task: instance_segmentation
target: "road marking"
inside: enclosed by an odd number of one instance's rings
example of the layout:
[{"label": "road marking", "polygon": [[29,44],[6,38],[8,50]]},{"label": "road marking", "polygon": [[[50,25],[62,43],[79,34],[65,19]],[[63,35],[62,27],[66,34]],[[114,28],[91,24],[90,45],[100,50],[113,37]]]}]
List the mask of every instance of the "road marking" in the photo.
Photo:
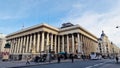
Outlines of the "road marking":
[{"label": "road marking", "polygon": [[101,66],[103,63],[100,63]]},{"label": "road marking", "polygon": [[94,66],[87,66],[89,67],[84,67],[87,68],[92,68]]},{"label": "road marking", "polygon": [[99,64],[94,64],[96,65],[92,65],[95,66],[99,66]]},{"label": "road marking", "polygon": [[98,63],[100,64],[96,64],[92,66],[84,67],[86,68],[90,68],[95,67],[106,63]]}]

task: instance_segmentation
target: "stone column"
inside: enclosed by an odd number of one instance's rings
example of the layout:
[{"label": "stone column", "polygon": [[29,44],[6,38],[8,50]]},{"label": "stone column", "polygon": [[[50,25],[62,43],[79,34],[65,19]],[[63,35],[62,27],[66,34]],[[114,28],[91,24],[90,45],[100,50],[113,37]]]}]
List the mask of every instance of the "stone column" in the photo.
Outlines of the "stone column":
[{"label": "stone column", "polygon": [[15,42],[15,48],[14,53],[16,53],[17,49],[17,42],[18,42],[16,37]]},{"label": "stone column", "polygon": [[32,34],[28,37],[30,37],[29,49],[29,53],[31,53],[32,47],[31,49],[32,41]]},{"label": "stone column", "polygon": [[84,54],[86,55],[87,54],[86,45],[85,36],[83,34],[83,38],[84,46]]},{"label": "stone column", "polygon": [[26,43],[25,45],[26,37],[24,35],[24,40],[22,48],[23,53],[25,53],[25,49]]},{"label": "stone column", "polygon": [[21,49],[20,51],[22,44],[21,42],[23,41],[22,38],[22,37],[20,37],[20,43],[19,48],[19,52],[21,55]]},{"label": "stone column", "polygon": [[16,45],[15,38],[14,39],[14,43],[13,41],[14,48],[13,49],[13,53],[15,53],[15,49]]},{"label": "stone column", "polygon": [[82,34],[83,46],[83,54],[85,54],[85,47],[84,36]]},{"label": "stone column", "polygon": [[69,53],[69,35],[67,35],[67,53]]},{"label": "stone column", "polygon": [[64,52],[64,34],[62,37],[62,52]]},{"label": "stone column", "polygon": [[18,42],[18,38],[16,38],[15,41],[15,48],[14,53],[17,53]]},{"label": "stone column", "polygon": [[39,42],[39,54],[41,51],[41,32],[40,31],[39,36],[40,34],[39,39],[40,37]]},{"label": "stone column", "polygon": [[78,40],[78,53],[81,52],[81,48],[79,47],[81,46],[80,42],[80,38],[79,33],[77,34]]},{"label": "stone column", "polygon": [[28,47],[29,35],[27,35],[27,39],[26,46],[26,51],[24,52],[28,53]]},{"label": "stone column", "polygon": [[10,51],[10,55],[12,52],[12,40],[9,41],[11,42],[9,42],[11,46]]},{"label": "stone column", "polygon": [[88,38],[86,36],[86,44],[87,52],[87,56],[89,54],[90,50],[88,47]]},{"label": "stone column", "polygon": [[60,36],[58,36],[58,54],[60,51]]},{"label": "stone column", "polygon": [[83,37],[81,33],[81,40],[83,43]]},{"label": "stone column", "polygon": [[19,49],[20,43],[20,36],[18,39],[18,44],[17,53],[19,53]]},{"label": "stone column", "polygon": [[11,52],[13,55],[14,46],[14,42],[12,38],[11,42],[11,46],[12,44],[11,48]]},{"label": "stone column", "polygon": [[17,53],[18,42],[18,38],[16,38],[16,42],[15,53]]},{"label": "stone column", "polygon": [[[33,53],[34,52],[36,52],[36,34],[34,34],[33,44],[33,48],[32,46],[33,49]],[[34,51],[34,50],[35,50],[35,51]]]},{"label": "stone column", "polygon": [[81,43],[80,41],[81,45],[81,51],[83,55],[83,38],[81,33],[80,35],[80,39]]},{"label": "stone column", "polygon": [[19,49],[20,43],[20,38],[19,36],[18,41],[17,53],[19,53]]},{"label": "stone column", "polygon": [[40,40],[40,33],[38,33],[37,40],[37,52],[39,52]]},{"label": "stone column", "polygon": [[22,50],[23,42],[23,37],[21,37],[20,49],[20,53],[22,54]]},{"label": "stone column", "polygon": [[[11,45],[11,40],[6,41]],[[11,51],[12,45],[10,49],[9,48],[9,52],[11,55]]]},{"label": "stone column", "polygon": [[51,34],[51,51],[53,51],[53,34]]},{"label": "stone column", "polygon": [[72,53],[74,53],[74,34],[72,34]]},{"label": "stone column", "polygon": [[49,45],[50,47],[49,40],[49,33],[47,33],[47,44],[46,42],[47,48],[46,48],[48,52],[49,49]]},{"label": "stone column", "polygon": [[81,34],[79,34],[80,44],[80,51],[82,54],[82,43],[81,38]]},{"label": "stone column", "polygon": [[14,55],[14,39],[12,39],[12,52]]},{"label": "stone column", "polygon": [[[88,45],[90,49],[90,39],[88,39]],[[90,50],[91,52],[91,49]]]},{"label": "stone column", "polygon": [[15,37],[14,42],[14,53],[16,53],[16,50],[17,42]]},{"label": "stone column", "polygon": [[41,51],[44,51],[44,32],[42,32],[42,36],[41,45]]},{"label": "stone column", "polygon": [[19,37],[19,42],[18,53],[20,53],[20,49],[21,43],[21,37]]},{"label": "stone column", "polygon": [[89,50],[88,45],[87,37],[85,37],[86,39],[86,46],[87,50],[86,48],[87,52],[87,56],[89,53],[90,48]]},{"label": "stone column", "polygon": [[55,55],[57,53],[56,48],[57,48],[56,43],[57,36],[55,34],[55,39],[54,43],[55,42],[54,47]]}]

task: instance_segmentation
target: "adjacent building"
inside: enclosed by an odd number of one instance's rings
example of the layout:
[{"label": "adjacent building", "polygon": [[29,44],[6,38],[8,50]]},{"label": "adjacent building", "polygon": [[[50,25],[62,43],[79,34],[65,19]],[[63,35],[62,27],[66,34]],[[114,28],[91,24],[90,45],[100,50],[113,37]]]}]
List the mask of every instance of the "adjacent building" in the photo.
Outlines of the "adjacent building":
[{"label": "adjacent building", "polygon": [[110,57],[114,57],[120,53],[120,48],[118,47],[108,39],[108,37],[104,32],[103,30],[101,36],[98,40],[98,44],[100,52],[103,56]]},{"label": "adjacent building", "polygon": [[13,59],[19,59],[23,58],[23,59],[27,57],[25,56],[37,55],[41,55],[39,54],[51,52],[56,54],[62,52],[67,52],[67,54],[73,53],[74,54],[83,54],[87,56],[92,52],[99,52],[98,42],[98,38],[94,35],[80,26],[81,25],[74,25],[70,23],[66,23],[62,24],[62,27],[60,28],[53,27],[47,24],[46,24],[42,23],[44,24],[37,25],[27,28],[21,30],[17,32],[15,32],[6,36],[7,42],[11,45],[10,52],[11,55]]},{"label": "adjacent building", "polygon": [[120,56],[120,48],[113,43],[111,41],[111,56],[115,57],[116,55]]},{"label": "adjacent building", "polygon": [[4,53],[4,47],[6,43],[6,39],[4,34],[0,33],[0,59],[2,56],[3,51]]}]

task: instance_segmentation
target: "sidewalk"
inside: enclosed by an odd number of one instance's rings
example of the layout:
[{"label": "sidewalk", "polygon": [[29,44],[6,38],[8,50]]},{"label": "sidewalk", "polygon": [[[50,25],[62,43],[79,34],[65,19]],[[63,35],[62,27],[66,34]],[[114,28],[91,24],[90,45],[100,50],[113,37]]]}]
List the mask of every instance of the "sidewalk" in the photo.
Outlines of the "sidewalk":
[{"label": "sidewalk", "polygon": [[[18,67],[17,68],[23,67],[34,66],[39,65],[43,64],[41,65],[46,64],[50,64],[57,63],[57,60],[54,60],[50,62],[39,62],[41,63],[30,62],[30,64],[26,64],[26,61],[8,61],[4,62],[0,61],[0,68],[14,68]],[[67,60],[61,60],[61,62],[71,62],[71,60],[69,59]]]}]

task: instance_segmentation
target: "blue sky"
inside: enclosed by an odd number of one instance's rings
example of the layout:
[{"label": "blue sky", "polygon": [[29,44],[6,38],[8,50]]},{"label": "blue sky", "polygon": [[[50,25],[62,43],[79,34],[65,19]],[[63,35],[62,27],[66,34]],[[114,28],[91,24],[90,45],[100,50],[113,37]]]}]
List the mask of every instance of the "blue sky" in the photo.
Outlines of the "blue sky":
[{"label": "blue sky", "polygon": [[119,38],[120,36],[120,29],[118,29],[114,28],[118,25],[120,25],[120,10],[119,5],[120,7],[120,1],[118,0],[0,0],[0,33],[2,33],[6,35],[8,34],[19,30],[23,28],[22,27],[23,23],[25,28],[38,24],[45,23],[56,27],[60,27],[62,23],[69,22],[73,23],[74,24],[78,24],[92,33],[98,37],[99,37],[103,29],[104,31],[111,41],[120,46]]}]

